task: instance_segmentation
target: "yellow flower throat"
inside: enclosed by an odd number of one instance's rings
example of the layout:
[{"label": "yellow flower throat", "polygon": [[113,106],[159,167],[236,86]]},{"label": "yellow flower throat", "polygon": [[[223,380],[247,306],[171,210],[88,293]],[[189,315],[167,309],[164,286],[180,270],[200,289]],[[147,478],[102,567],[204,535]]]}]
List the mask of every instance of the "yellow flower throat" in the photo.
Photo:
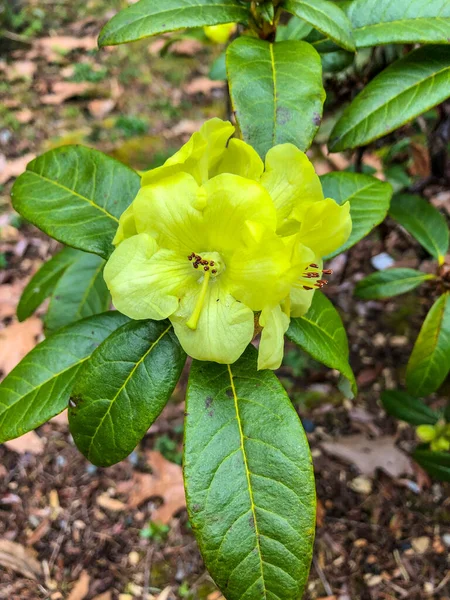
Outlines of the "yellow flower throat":
[{"label": "yellow flower throat", "polygon": [[194,269],[203,271],[204,275],[200,292],[193,312],[186,324],[190,329],[195,330],[197,327],[206,296],[209,281],[211,277],[217,277],[224,268],[224,265],[221,256],[216,252],[208,252],[200,254],[193,252],[186,258],[191,262]]}]

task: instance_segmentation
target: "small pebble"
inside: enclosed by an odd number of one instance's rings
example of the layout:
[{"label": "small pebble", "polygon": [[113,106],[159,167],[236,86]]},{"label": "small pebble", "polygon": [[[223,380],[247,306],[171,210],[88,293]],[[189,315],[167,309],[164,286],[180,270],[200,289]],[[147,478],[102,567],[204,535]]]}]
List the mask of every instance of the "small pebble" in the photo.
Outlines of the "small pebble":
[{"label": "small pebble", "polygon": [[374,268],[381,271],[389,268],[393,266],[395,262],[393,258],[387,253],[383,252],[371,258],[371,263]]},{"label": "small pebble", "polygon": [[364,477],[360,476],[361,477],[357,477],[348,483],[348,487],[354,491],[359,493],[366,494],[370,494],[372,491],[372,481]]},{"label": "small pebble", "polygon": [[443,535],[442,538],[443,543],[448,547],[450,547],[450,533],[447,533]]}]

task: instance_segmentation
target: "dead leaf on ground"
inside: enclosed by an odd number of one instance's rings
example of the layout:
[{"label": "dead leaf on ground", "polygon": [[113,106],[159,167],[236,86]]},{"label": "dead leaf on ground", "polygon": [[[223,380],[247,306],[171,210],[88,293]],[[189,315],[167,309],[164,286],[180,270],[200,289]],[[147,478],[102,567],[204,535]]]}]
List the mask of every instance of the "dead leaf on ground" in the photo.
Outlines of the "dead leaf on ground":
[{"label": "dead leaf on ground", "polygon": [[32,454],[37,455],[43,454],[44,450],[44,443],[42,439],[37,435],[35,431],[31,431],[18,438],[4,442],[4,444],[9,450],[22,454],[28,452]]},{"label": "dead leaf on ground", "polygon": [[194,95],[200,93],[205,95],[209,95],[212,91],[217,90],[222,90],[226,86],[226,82],[222,81],[214,81],[206,77],[201,77],[194,79],[186,85],[184,89],[186,93],[190,95]]},{"label": "dead leaf on ground", "polygon": [[92,101],[88,103],[88,109],[90,113],[94,118],[98,119],[102,119],[106,117],[114,108],[116,104],[115,100],[111,99],[97,99]]},{"label": "dead leaf on ground", "polygon": [[169,138],[183,136],[189,136],[199,130],[203,123],[200,121],[188,119],[183,119],[167,131],[166,136]]},{"label": "dead leaf on ground", "polygon": [[35,158],[35,154],[29,153],[21,157],[7,161],[0,157],[0,185],[5,184],[10,178],[17,177],[24,172],[28,163]]},{"label": "dead leaf on ground", "polygon": [[132,480],[120,483],[117,487],[117,493],[129,494],[128,497],[127,507],[131,509],[135,509],[144,502],[154,497],[160,497],[165,501],[159,508],[155,509],[152,515],[152,520],[167,524],[175,513],[185,507],[185,495],[181,467],[167,460],[159,453],[159,452],[153,451],[149,453],[149,462],[153,472],[152,474],[147,474],[135,472]]},{"label": "dead leaf on ground", "polygon": [[18,60],[11,63],[3,65],[3,70],[5,73],[5,78],[9,81],[13,81],[17,79],[23,78],[28,79],[32,79],[37,69],[37,64],[30,60]]},{"label": "dead leaf on ground", "polygon": [[83,600],[87,595],[89,591],[90,577],[87,571],[83,570],[80,575],[79,579],[75,584],[67,599],[68,600]]},{"label": "dead leaf on ground", "polygon": [[95,597],[94,596],[93,600],[112,600],[112,593],[109,591],[107,591]]},{"label": "dead leaf on ground", "polygon": [[23,280],[16,280],[13,284],[7,285],[5,284],[0,286],[0,319],[13,316],[15,314],[17,305],[24,288],[26,281],[22,279]]},{"label": "dead leaf on ground", "polygon": [[2,567],[11,569],[29,579],[36,580],[42,576],[40,563],[36,559],[33,552],[27,549],[20,544],[4,539],[0,539],[0,564]]},{"label": "dead leaf on ground", "polygon": [[391,436],[383,436],[371,440],[361,435],[357,435],[338,438],[333,442],[325,442],[320,445],[325,451],[333,457],[339,458],[354,465],[363,475],[373,476],[378,468],[392,477],[396,478],[403,474],[412,475],[413,471],[409,457],[395,446],[395,438]]},{"label": "dead leaf on ground", "polygon": [[193,38],[186,39],[180,40],[174,43],[170,47],[170,52],[174,54],[182,55],[187,56],[194,56],[203,49],[204,45],[200,41]]},{"label": "dead leaf on ground", "polygon": [[63,426],[68,426],[68,415],[67,410],[64,410],[64,411],[52,418],[49,422],[52,423]]},{"label": "dead leaf on ground", "polygon": [[42,322],[37,317],[32,317],[21,323],[14,322],[4,329],[0,330],[0,370],[4,377],[18,364],[23,357],[35,347],[37,340],[42,333]]},{"label": "dead leaf on ground", "polygon": [[155,600],[168,600],[168,599],[170,596],[172,591],[172,587],[171,586],[167,586],[156,598]]},{"label": "dead leaf on ground", "polygon": [[49,105],[57,105],[62,103],[72,97],[85,95],[88,91],[92,89],[92,84],[85,82],[75,82],[61,81],[53,83],[53,92],[45,95],[41,97],[41,103]]},{"label": "dead leaf on ground", "polygon": [[33,120],[34,116],[33,112],[29,109],[26,108],[14,113],[14,116],[19,123],[23,124],[27,124],[31,122]]},{"label": "dead leaf on ground", "polygon": [[413,162],[409,170],[412,176],[417,176],[423,178],[429,177],[431,173],[431,165],[430,156],[427,146],[412,141],[410,146],[412,151]]},{"label": "dead leaf on ground", "polygon": [[27,55],[31,58],[35,58],[41,56],[45,57],[49,62],[54,61],[58,62],[61,60],[62,56],[73,50],[93,50],[97,48],[97,39],[93,36],[79,38],[68,36],[56,36],[52,37],[49,37],[37,39],[33,45],[33,50]]}]

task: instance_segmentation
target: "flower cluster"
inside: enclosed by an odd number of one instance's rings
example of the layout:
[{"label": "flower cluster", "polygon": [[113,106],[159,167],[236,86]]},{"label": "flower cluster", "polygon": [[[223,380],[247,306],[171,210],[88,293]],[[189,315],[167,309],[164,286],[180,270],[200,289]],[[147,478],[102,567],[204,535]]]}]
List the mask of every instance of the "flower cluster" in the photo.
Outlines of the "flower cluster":
[{"label": "flower cluster", "polygon": [[340,247],[352,232],[348,203],[341,206],[331,199],[324,199],[320,181],[306,155],[290,143],[276,146],[267,153],[265,164],[251,146],[233,137],[234,127],[228,122],[212,118],[181,149],[161,167],[142,174],[141,188],[136,198],[122,216],[114,241],[116,247],[105,268],[104,276],[117,309],[133,319],[170,319],[184,350],[193,358],[231,364],[239,358],[258,330],[262,328],[258,364],[259,369],[276,368],[281,364],[285,334],[291,317],[303,316],[311,304],[314,291],[324,285],[322,258]]}]

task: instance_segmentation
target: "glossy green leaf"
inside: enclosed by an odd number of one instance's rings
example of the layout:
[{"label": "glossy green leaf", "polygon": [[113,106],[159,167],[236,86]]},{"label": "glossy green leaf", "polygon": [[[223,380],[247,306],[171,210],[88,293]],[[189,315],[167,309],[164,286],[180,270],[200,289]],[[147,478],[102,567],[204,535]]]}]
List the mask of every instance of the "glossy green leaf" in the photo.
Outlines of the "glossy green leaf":
[{"label": "glossy green leaf", "polygon": [[354,61],[355,54],[351,53],[344,50],[339,50],[334,52],[321,53],[322,68],[324,73],[337,73],[344,70],[351,65]]},{"label": "glossy green leaf", "polygon": [[43,264],[31,279],[25,288],[20,299],[17,309],[17,314],[19,321],[23,321],[33,314],[46,298],[48,298],[53,292],[57,283],[66,269],[74,262],[79,252],[71,248],[64,248],[47,262]]},{"label": "glossy green leaf", "polygon": [[328,37],[341,47],[347,50],[354,51],[355,45],[352,34],[350,21],[340,7],[328,0],[284,0],[281,5],[288,11],[307,22],[319,31]]},{"label": "glossy green leaf", "polygon": [[349,201],[352,220],[352,232],[347,242],[327,258],[333,257],[350,248],[364,237],[376,226],[383,221],[386,216],[392,194],[392,187],[388,184],[368,175],[343,172],[333,172],[320,177],[325,197],[333,198],[339,205]]},{"label": "glossy green leaf", "polygon": [[169,322],[133,321],[119,329],[98,348],[80,372],[73,390],[69,416],[70,429],[78,449],[95,465],[108,466],[123,460],[132,452],[166,404],[180,376],[186,357]]},{"label": "glossy green leaf", "polygon": [[286,25],[281,25],[277,27],[276,40],[278,42],[282,41],[295,40],[301,40],[307,36],[312,30],[312,26],[302,19],[293,16]]},{"label": "glossy green leaf", "polygon": [[272,146],[289,142],[304,150],[309,147],[320,124],[325,96],[322,81],[322,71],[320,57],[311,45],[300,41],[286,41],[273,44],[252,37],[241,37],[232,42],[227,51],[227,66],[232,104],[244,140],[255,148],[262,158]]},{"label": "glossy green leaf", "polygon": [[100,33],[99,42],[100,47],[125,43],[162,33],[190,27],[201,27],[233,22],[247,23],[249,15],[249,7],[242,4],[236,0],[163,0],[142,0],[121,11],[109,21]]},{"label": "glossy green leaf", "polygon": [[135,197],[140,186],[140,179],[137,173],[119,162],[95,150],[80,146],[64,146],[48,152],[29,163],[25,172],[16,180],[11,193],[14,208],[25,218],[50,236],[67,245],[108,258],[113,249],[112,241],[118,226],[119,217]]},{"label": "glossy green leaf", "polygon": [[294,600],[301,598],[308,574],[312,552],[315,524],[315,491],[313,470],[307,441],[300,420],[283,388],[272,371],[256,371],[256,351],[251,345],[238,362],[230,366],[193,361],[187,393],[184,462],[185,485],[189,517],[207,568],[227,600],[273,599]]},{"label": "glossy green leaf", "polygon": [[421,272],[414,269],[406,268],[393,268],[371,274],[362,280],[358,282],[355,288],[355,295],[360,298],[368,300],[371,299],[381,299],[388,298],[405,293],[421,285],[423,282],[434,278],[434,275]]},{"label": "glossy green leaf", "polygon": [[445,379],[450,369],[450,293],[446,292],[434,303],[423,324],[407,366],[406,379],[408,390],[418,396],[426,396],[438,389]]},{"label": "glossy green leaf", "polygon": [[439,261],[439,264],[443,264],[449,247],[449,229],[445,219],[438,210],[424,199],[418,196],[404,194],[395,196],[392,200],[389,212],[390,216],[399,222],[427,251]]},{"label": "glossy green leaf", "polygon": [[438,452],[423,448],[417,448],[413,454],[414,460],[432,476],[438,480],[450,482],[450,452]]},{"label": "glossy green leaf", "polygon": [[365,145],[393,131],[422,113],[447,99],[450,94],[450,46],[426,46],[415,50],[391,65],[372,80],[347,108],[331,133],[329,146],[330,151],[334,152]]},{"label": "glossy green leaf", "polygon": [[449,43],[450,19],[450,3],[446,0],[355,0],[349,4],[347,13],[353,27],[353,34],[357,47],[364,47],[395,43]]},{"label": "glossy green leaf", "polygon": [[54,288],[45,319],[46,333],[52,332],[71,323],[89,316],[106,311],[109,307],[111,298],[103,277],[104,260],[98,256],[82,252],[77,252],[76,260],[67,267]]},{"label": "glossy green leaf", "polygon": [[0,443],[20,436],[29,431],[34,429],[61,412],[67,407],[74,380],[81,366],[103,340],[107,338],[114,330],[129,320],[118,312],[109,312],[88,318],[62,329],[36,346],[7,376],[0,385]]},{"label": "glossy green leaf", "polygon": [[291,319],[290,326],[287,332],[287,337],[315,359],[332,369],[336,369],[350,382],[353,394],[357,393],[356,381],[348,360],[349,354],[347,335],[340,316],[328,298],[320,292],[315,292],[312,304],[308,312],[303,317]]},{"label": "glossy green leaf", "polygon": [[382,403],[386,411],[392,416],[416,426],[424,424],[434,425],[439,419],[440,415],[427,406],[423,401],[401,390],[387,390],[382,393],[381,398]]}]

